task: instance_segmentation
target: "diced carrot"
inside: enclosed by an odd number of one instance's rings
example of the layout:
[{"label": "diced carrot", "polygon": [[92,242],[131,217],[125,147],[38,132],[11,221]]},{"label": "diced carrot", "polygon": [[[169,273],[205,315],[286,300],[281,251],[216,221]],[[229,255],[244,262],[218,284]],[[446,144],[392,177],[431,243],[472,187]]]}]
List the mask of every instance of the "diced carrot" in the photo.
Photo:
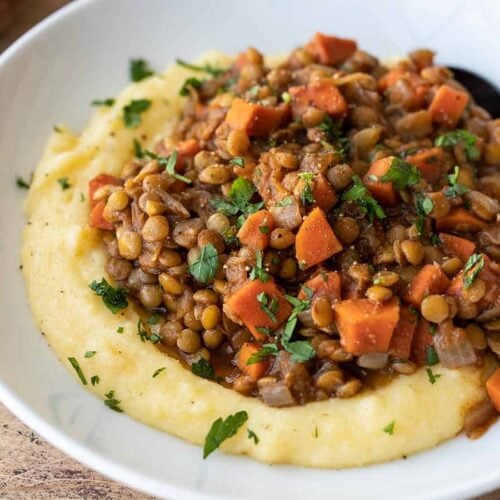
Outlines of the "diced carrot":
[{"label": "diced carrot", "polygon": [[500,368],[497,368],[495,372],[488,379],[486,383],[486,388],[490,399],[497,411],[500,412]]},{"label": "diced carrot", "polygon": [[287,90],[292,98],[292,111],[295,116],[301,116],[308,106],[313,106],[324,111],[332,116],[338,117],[345,116],[348,109],[347,102],[331,78],[323,78],[306,85],[291,87]]},{"label": "diced carrot", "polygon": [[389,206],[394,206],[397,202],[397,193],[392,182],[387,182],[375,181],[372,176],[379,178],[388,172],[394,158],[392,155],[388,157],[382,158],[372,163],[369,169],[363,178],[364,183],[374,198],[382,204]]},{"label": "diced carrot", "polygon": [[361,355],[375,352],[379,353],[388,352],[392,336],[398,322],[400,307],[396,298],[384,303],[374,302],[368,299],[350,299],[338,302],[333,306],[335,318],[341,339],[341,343],[345,350],[355,355]]},{"label": "diced carrot", "polygon": [[395,85],[397,81],[407,73],[407,70],[399,67],[391,69],[378,80],[377,85],[379,91],[384,92],[389,88]]},{"label": "diced carrot", "polygon": [[233,130],[245,130],[249,136],[259,137],[268,135],[273,130],[279,126],[285,114],[285,108],[271,107],[261,105],[247,102],[239,98],[235,98],[232,102],[231,106],[226,116],[225,120]]},{"label": "diced carrot", "polygon": [[475,232],[479,232],[487,227],[487,223],[479,219],[473,215],[464,208],[458,207],[449,212],[447,215],[436,220],[436,226],[439,231]]},{"label": "diced carrot", "polygon": [[242,244],[250,247],[255,250],[264,250],[269,244],[270,233],[275,227],[274,219],[271,213],[266,210],[260,210],[247,217],[237,234],[237,236]]},{"label": "diced carrot", "polygon": [[247,364],[247,362],[252,355],[260,350],[260,348],[258,344],[246,342],[242,346],[239,352],[238,357],[238,366],[241,371],[255,380],[261,378],[265,373],[269,365],[269,361],[265,360],[250,364]]},{"label": "diced carrot", "polygon": [[433,99],[429,108],[433,121],[446,125],[450,127],[455,126],[467,105],[469,99],[468,94],[457,90],[448,85],[445,84],[440,86]]},{"label": "diced carrot", "polygon": [[422,150],[412,155],[406,157],[407,162],[417,167],[424,178],[432,184],[438,182],[442,174],[441,168],[443,163],[444,157],[443,150],[439,147],[434,147],[428,149]]},{"label": "diced carrot", "polygon": [[425,98],[429,89],[429,84],[421,77],[416,73],[410,71],[406,68],[398,67],[389,71],[378,80],[377,85],[379,91],[384,92],[397,84],[400,79],[404,80],[410,87],[412,91],[410,102],[406,103],[407,109],[420,109],[425,101]]},{"label": "diced carrot", "polygon": [[[280,327],[289,316],[292,309],[284,294],[278,286],[271,280],[264,283],[259,280],[253,280],[246,283],[233,294],[226,299],[226,304],[234,315],[240,318],[256,339],[265,339],[267,336],[256,328],[270,328],[274,330]],[[272,307],[272,299],[276,299],[277,305],[274,312],[268,309]],[[266,301],[265,305],[262,300]],[[261,301],[258,300],[260,296]]]},{"label": "diced carrot", "polygon": [[417,316],[407,307],[401,307],[399,321],[392,336],[389,348],[389,354],[394,357],[402,359],[408,359],[410,356],[413,337],[417,326]]},{"label": "diced carrot", "polygon": [[305,47],[306,51],[313,55],[321,64],[330,65],[335,65],[344,61],[356,51],[357,45],[354,40],[338,38],[317,32]]},{"label": "diced carrot", "polygon": [[337,201],[337,197],[331,185],[327,180],[322,174],[319,174],[314,177],[312,193],[315,201],[315,205],[325,211],[330,210],[334,206]]},{"label": "diced carrot", "polygon": [[100,174],[95,177],[89,181],[88,186],[88,191],[89,201],[92,208],[97,204],[99,200],[95,200],[94,197],[95,192],[102,187],[108,185],[113,185],[118,186],[123,184],[122,180],[114,176],[106,174]]},{"label": "diced carrot", "polygon": [[331,303],[341,299],[341,280],[338,272],[334,271],[326,272],[328,271],[320,270],[317,274],[304,283],[299,292],[298,297],[301,300],[305,300],[307,296],[304,289],[310,289],[313,293],[312,298],[324,297],[328,298]]},{"label": "diced carrot", "polygon": [[296,256],[300,269],[306,269],[325,260],[335,254],[341,251],[343,247],[335,235],[323,211],[319,208],[314,208],[302,223],[296,236],[295,247],[296,245]]},{"label": "diced carrot", "polygon": [[447,254],[453,257],[458,257],[464,264],[471,255],[475,252],[476,244],[470,240],[449,234],[445,233],[440,233],[439,237]]},{"label": "diced carrot", "polygon": [[106,203],[104,201],[100,201],[92,207],[89,219],[89,226],[99,229],[108,230],[114,230],[113,224],[106,220],[103,214]]},{"label": "diced carrot", "polygon": [[405,301],[418,308],[420,307],[422,301],[426,296],[436,294],[441,294],[445,292],[451,282],[444,273],[439,265],[435,263],[425,265],[412,280],[410,284],[407,292],[404,297]]},{"label": "diced carrot", "polygon": [[427,359],[428,348],[433,345],[433,337],[430,328],[430,323],[424,319],[420,317],[413,338],[410,359],[419,366],[425,366]]}]

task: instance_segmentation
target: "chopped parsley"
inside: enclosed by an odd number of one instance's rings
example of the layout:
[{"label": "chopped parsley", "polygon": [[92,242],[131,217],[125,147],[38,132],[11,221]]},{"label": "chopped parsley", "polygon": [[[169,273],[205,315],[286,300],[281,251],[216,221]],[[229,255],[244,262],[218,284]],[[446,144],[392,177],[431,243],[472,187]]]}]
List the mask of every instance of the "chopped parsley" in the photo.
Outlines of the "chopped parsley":
[{"label": "chopped parsley", "polygon": [[472,285],[484,267],[484,258],[482,254],[476,254],[471,255],[467,261],[464,268],[463,280],[465,289],[469,289]]},{"label": "chopped parsley", "polygon": [[100,381],[100,377],[97,375],[93,375],[91,378],[91,382],[92,386],[98,385]]},{"label": "chopped parsley", "polygon": [[263,234],[269,234],[270,232],[270,227],[267,225],[262,225],[264,226],[259,226],[259,232]]},{"label": "chopped parsley", "polygon": [[247,435],[248,439],[253,439],[255,445],[256,443],[256,446],[259,442],[259,439],[255,432],[249,429],[247,429]]},{"label": "chopped parsley", "polygon": [[72,186],[71,185],[68,180],[68,177],[65,177],[57,179],[57,181],[60,185],[63,191],[68,189]]},{"label": "chopped parsley", "polygon": [[87,385],[87,381],[85,376],[77,360],[73,357],[69,357],[68,360],[74,369],[83,385]]},{"label": "chopped parsley", "polygon": [[[317,128],[322,131],[326,134],[329,140],[333,142],[336,151],[344,160],[346,156],[349,143],[348,138],[344,136],[339,126],[334,123],[331,117],[327,115],[321,124]],[[331,148],[330,144],[328,143],[322,145],[327,146]]]},{"label": "chopped parsley", "polygon": [[155,333],[151,333],[146,329],[145,325],[141,319],[139,319],[137,323],[137,334],[140,338],[142,342],[146,342],[148,340],[155,344],[156,343],[157,343],[161,340],[161,336],[159,334]]},{"label": "chopped parsley", "polygon": [[441,374],[434,374],[430,368],[426,368],[426,371],[428,376],[429,382],[433,385],[435,384],[437,380],[441,377]]},{"label": "chopped parsley", "polygon": [[101,100],[97,99],[92,101],[91,104],[93,106],[104,106],[111,107],[114,105],[115,101],[116,100],[112,98],[109,98]]},{"label": "chopped parsley", "polygon": [[150,108],[151,104],[152,104],[150,100],[146,99],[140,99],[138,100],[132,100],[128,105],[123,108],[123,120],[127,128],[137,128],[141,123],[142,119],[141,114]]},{"label": "chopped parsley", "polygon": [[212,207],[226,216],[231,216],[242,215],[246,217],[259,210],[263,207],[263,202],[252,203],[250,202],[256,190],[252,183],[242,177],[238,177],[232,184],[229,194],[229,200],[218,198],[211,200]]},{"label": "chopped parsley", "polygon": [[98,351],[87,351],[84,356],[84,358],[90,358],[94,357],[97,352]]},{"label": "chopped parsley", "polygon": [[275,206],[278,207],[282,208],[291,205],[293,201],[293,197],[292,196],[288,196],[284,198],[276,203]]},{"label": "chopped parsley", "polygon": [[425,222],[426,218],[432,211],[434,207],[433,203],[431,199],[420,194],[418,194],[416,198],[416,210],[418,218],[417,217],[416,225],[419,236],[423,236],[425,232]]},{"label": "chopped parsley", "polygon": [[276,344],[271,343],[267,344],[264,344],[260,350],[253,353],[247,360],[246,365],[251,365],[265,360],[271,356],[278,354],[279,350]]},{"label": "chopped parsley", "polygon": [[427,346],[426,351],[426,365],[429,366],[433,366],[439,363],[439,359],[436,351],[434,347],[432,346]]},{"label": "chopped parsley", "polygon": [[391,163],[389,169],[379,180],[384,183],[392,182],[395,188],[399,190],[403,189],[409,186],[417,184],[421,179],[420,172],[417,167],[399,158],[395,157]]},{"label": "chopped parsley", "polygon": [[239,411],[233,415],[229,415],[226,419],[219,418],[215,421],[213,423],[205,439],[203,454],[203,458],[205,459],[220,446],[223,442],[236,434],[240,428],[248,419],[248,415],[246,411]]},{"label": "chopped parsley", "polygon": [[367,215],[371,223],[375,217],[382,219],[386,217],[386,216],[382,208],[374,198],[369,194],[368,190],[361,180],[359,176],[355,175],[353,178],[353,185],[348,191],[344,192],[341,199],[344,201],[356,201],[362,213]]},{"label": "chopped parsley", "polygon": [[189,95],[190,93],[190,89],[198,90],[202,85],[203,82],[204,81],[194,77],[190,77],[185,80],[182,86],[179,91],[179,95],[184,97]]},{"label": "chopped parsley", "polygon": [[181,66],[194,71],[204,72],[211,75],[211,76],[216,77],[226,72],[226,70],[213,66],[209,63],[204,65],[194,65],[180,59],[176,59],[176,63]]},{"label": "chopped parsley", "polygon": [[117,333],[122,334],[124,332],[124,328],[125,327],[121,326],[117,328]]},{"label": "chopped parsley", "polygon": [[191,369],[192,373],[200,377],[211,380],[215,379],[215,371],[212,365],[205,358],[201,357],[197,362],[196,362],[191,365]]},{"label": "chopped parsley", "polygon": [[114,288],[107,282],[105,278],[101,278],[101,282],[93,281],[89,286],[97,295],[101,297],[107,308],[114,314],[128,306],[127,296],[128,292],[126,289],[120,287]]},{"label": "chopped parsley", "polygon": [[134,82],[138,82],[153,75],[154,71],[150,68],[148,63],[142,59],[134,59],[130,61],[129,69],[129,73],[130,79]]},{"label": "chopped parsley", "polygon": [[453,173],[448,175],[448,179],[449,187],[444,190],[444,193],[447,197],[452,198],[465,194],[469,192],[469,188],[463,185],[458,182],[458,177],[460,170],[458,166],[455,166]]},{"label": "chopped parsley", "polygon": [[391,421],[390,423],[383,428],[383,432],[388,433],[386,434],[393,435],[394,433],[395,426],[396,422],[395,421]]},{"label": "chopped parsley", "polygon": [[216,249],[210,242],[201,248],[200,255],[196,261],[189,265],[188,271],[199,283],[206,284],[210,282],[215,278],[219,265],[219,257]]},{"label": "chopped parsley", "polygon": [[148,317],[147,322],[148,325],[156,325],[160,322],[161,318],[161,316],[159,313],[155,312]]},{"label": "chopped parsley", "polygon": [[29,189],[32,181],[32,179],[31,178],[28,182],[23,179],[22,177],[18,176],[16,176],[16,184],[18,188],[23,189]]},{"label": "chopped parsley", "polygon": [[244,168],[245,166],[245,158],[243,157],[234,157],[228,162],[241,168]]},{"label": "chopped parsley", "polygon": [[120,413],[124,411],[118,406],[121,404],[121,401],[115,398],[115,392],[114,390],[110,390],[107,394],[105,394],[106,399],[104,401],[105,405],[112,410]]},{"label": "chopped parsley", "polygon": [[273,330],[271,329],[273,328],[265,327],[258,326],[257,328],[256,326],[256,330],[263,335],[265,335],[267,336],[271,334]]},{"label": "chopped parsley", "polygon": [[250,278],[252,281],[258,279],[265,284],[269,279],[269,274],[265,270],[263,266],[263,256],[261,251],[257,249],[256,254],[256,265],[252,269],[250,274]]},{"label": "chopped parsley", "polygon": [[166,369],[166,367],[163,367],[159,368],[153,373],[152,378],[155,378],[160,374]]},{"label": "chopped parsley", "polygon": [[271,300],[266,292],[262,292],[257,295],[257,300],[260,304],[260,307],[265,313],[273,322],[277,322],[276,314],[278,310],[279,304],[278,299],[274,296]]},{"label": "chopped parsley", "polygon": [[143,159],[145,157],[146,153],[143,149],[139,141],[135,138],[134,138],[133,142],[134,152],[134,156],[139,159]]},{"label": "chopped parsley", "polygon": [[436,138],[435,143],[436,146],[445,147],[452,147],[460,143],[464,145],[467,158],[470,160],[479,160],[481,153],[479,149],[476,145],[479,139],[478,137],[465,130],[456,130],[454,131],[448,132]]},{"label": "chopped parsley", "polygon": [[288,91],[287,93],[286,91],[281,94],[281,98],[284,103],[290,103],[292,100],[292,98]]},{"label": "chopped parsley", "polygon": [[178,153],[175,149],[172,154],[167,157],[160,156],[148,150],[144,150],[144,154],[150,158],[156,160],[160,166],[165,168],[165,171],[175,179],[188,184],[192,184],[192,180],[184,176],[177,173],[175,169],[177,163],[178,157]]},{"label": "chopped parsley", "polygon": [[300,195],[300,200],[304,206],[315,203],[315,199],[313,193],[313,186],[314,174],[310,172],[305,172],[297,174],[299,178],[304,182],[304,187]]}]

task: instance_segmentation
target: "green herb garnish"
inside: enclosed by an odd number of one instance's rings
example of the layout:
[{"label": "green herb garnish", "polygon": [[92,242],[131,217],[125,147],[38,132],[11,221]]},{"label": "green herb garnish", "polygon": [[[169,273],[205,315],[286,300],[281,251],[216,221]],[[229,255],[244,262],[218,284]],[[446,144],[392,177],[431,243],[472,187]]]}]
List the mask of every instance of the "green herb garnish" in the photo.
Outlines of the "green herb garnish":
[{"label": "green herb garnish", "polygon": [[255,432],[249,429],[247,429],[247,435],[248,439],[253,439],[255,445],[256,443],[256,446],[259,442],[259,439]]},{"label": "green herb garnish", "polygon": [[97,352],[98,351],[87,351],[84,356],[84,358],[90,358],[94,357]]},{"label": "green herb garnish", "polygon": [[190,93],[190,89],[194,89],[195,90],[199,89],[202,85],[204,81],[194,77],[190,77],[185,80],[180,90],[179,91],[179,95],[184,96],[184,97],[189,95]]},{"label": "green herb garnish", "polygon": [[16,184],[18,188],[23,189],[29,189],[32,181],[32,179],[28,182],[23,179],[22,177],[18,176],[16,176]]},{"label": "green herb garnish", "polygon": [[116,100],[112,98],[109,98],[101,100],[97,99],[92,101],[91,104],[93,106],[104,106],[111,107],[114,105],[115,101]]},{"label": "green herb garnish", "polygon": [[281,98],[284,103],[289,103],[293,100],[292,99],[291,95],[287,92],[286,91],[281,94]]},{"label": "green herb garnish", "polygon": [[391,422],[383,428],[383,432],[388,433],[386,434],[392,435],[394,434],[394,430],[396,422],[394,421]]},{"label": "green herb garnish", "polygon": [[441,374],[434,374],[430,368],[426,368],[426,370],[428,377],[429,381],[433,386],[437,380],[441,377]]},{"label": "green herb garnish", "polygon": [[217,272],[219,265],[219,257],[216,249],[210,242],[202,247],[199,258],[188,267],[188,271],[199,283],[206,284],[213,280]]},{"label": "green herb garnish", "polygon": [[146,154],[139,141],[135,138],[134,138],[133,142],[134,152],[134,156],[139,159],[143,159],[144,158]]},{"label": "green herb garnish", "polygon": [[269,274],[265,270],[263,266],[263,256],[261,251],[257,249],[256,254],[256,265],[252,269],[250,275],[251,280],[259,279],[261,282],[266,283],[269,279]]},{"label": "green herb garnish", "polygon": [[105,405],[112,410],[120,413],[124,411],[118,406],[121,404],[121,401],[115,398],[115,392],[116,391],[112,390],[105,394],[106,399],[104,401]]},{"label": "green herb garnish", "polygon": [[195,65],[188,63],[185,61],[180,59],[176,59],[176,63],[181,66],[194,71],[198,71],[207,73],[214,77],[216,77],[226,72],[226,70],[212,66],[211,64],[199,65]]},{"label": "green herb garnish", "polygon": [[239,429],[248,419],[248,415],[246,411],[240,411],[232,415],[230,415],[225,419],[220,418],[214,421],[206,437],[203,452],[203,458],[205,459],[220,446],[223,442],[236,434]]},{"label": "green herb garnish", "polygon": [[130,79],[134,82],[138,82],[153,75],[154,71],[150,68],[148,63],[142,59],[134,59],[130,61],[129,69],[129,73]]},{"label": "green herb garnish", "polygon": [[469,289],[472,285],[484,267],[484,258],[482,254],[476,254],[471,255],[467,261],[464,268],[463,280],[465,289]]},{"label": "green herb garnish", "polygon": [[370,195],[368,190],[358,175],[353,175],[353,185],[348,191],[344,192],[341,198],[344,201],[356,201],[362,213],[367,215],[371,223],[375,217],[382,219],[386,217],[386,216],[382,208],[374,198]]},{"label": "green herb garnish", "polygon": [[313,193],[313,186],[314,174],[310,172],[304,172],[298,174],[299,179],[301,179],[304,183],[304,187],[300,195],[300,199],[303,206],[315,203],[315,199]]},{"label": "green herb garnish", "polygon": [[97,375],[93,375],[91,378],[91,382],[92,386],[98,385],[100,381],[100,377]]},{"label": "green herb garnish", "polygon": [[177,173],[175,169],[177,163],[178,157],[178,153],[176,150],[172,152],[172,154],[167,157],[160,156],[148,150],[144,150],[144,154],[150,158],[156,160],[161,167],[164,167],[166,172],[174,178],[184,183],[191,184],[192,180],[184,176]]},{"label": "green herb garnish", "polygon": [[259,226],[259,232],[263,234],[269,234],[270,232],[270,227],[266,225],[262,225],[264,226]]},{"label": "green herb garnish", "polygon": [[228,162],[241,168],[244,168],[245,166],[245,158],[243,157],[234,157]]},{"label": "green herb garnish", "polygon": [[73,357],[69,357],[68,360],[74,369],[83,385],[87,385],[87,381],[85,376],[77,360]]},{"label": "green herb garnish", "polygon": [[[271,356],[278,354],[279,350],[276,344],[271,343],[267,344],[264,344],[260,350],[253,353],[247,360],[246,365],[251,365],[265,360]],[[261,333],[263,332],[258,332]]]},{"label": "green herb garnish", "polygon": [[215,379],[215,371],[209,361],[202,357],[196,362],[191,365],[191,369],[192,373],[200,377],[211,380]]},{"label": "green herb garnish", "polygon": [[288,196],[284,198],[276,203],[275,206],[278,207],[282,208],[291,205],[293,201],[293,197],[292,196]]},{"label": "green herb garnish", "polygon": [[57,179],[57,181],[60,185],[63,191],[68,189],[72,186],[71,185],[68,180],[68,177],[65,177]]},{"label": "green herb garnish", "polygon": [[460,170],[458,166],[455,166],[453,173],[448,175],[448,182],[450,186],[444,190],[444,193],[447,197],[452,198],[465,194],[469,192],[469,188],[463,185],[458,182],[458,176]]},{"label": "green herb garnish", "polygon": [[276,312],[277,312],[279,305],[278,299],[274,296],[271,300],[266,292],[262,292],[257,295],[257,300],[260,304],[260,307],[273,322],[277,322]]},{"label": "green herb garnish", "polygon": [[126,289],[120,287],[114,288],[107,282],[105,278],[102,278],[100,283],[94,280],[89,286],[97,295],[101,297],[107,308],[114,314],[128,306],[127,296],[128,292]]},{"label": "green herb garnish", "polygon": [[122,334],[124,331],[124,327],[121,326],[117,328],[117,333]]},{"label": "green herb garnish", "polygon": [[159,368],[153,373],[152,378],[155,378],[166,369],[166,367],[162,367],[160,368]]},{"label": "green herb garnish", "polygon": [[434,347],[432,346],[427,346],[426,351],[426,365],[429,366],[433,366],[439,363],[439,359],[436,351]]},{"label": "green herb garnish", "polygon": [[383,183],[392,182],[395,188],[399,190],[403,189],[409,186],[417,184],[421,179],[420,172],[417,167],[399,158],[395,157],[392,161],[388,171],[378,179]]},{"label": "green herb garnish", "polygon": [[445,147],[452,147],[460,143],[464,144],[466,155],[469,160],[478,160],[481,154],[479,149],[476,145],[479,139],[478,137],[465,130],[457,130],[448,132],[436,138],[435,143],[436,146]]},{"label": "green herb garnish", "polygon": [[229,200],[218,198],[211,200],[211,204],[213,208],[227,216],[235,216],[241,214],[246,217],[251,214],[259,210],[263,207],[263,202],[251,203],[250,201],[255,192],[255,186],[249,181],[239,176],[232,184],[232,186],[228,196]]},{"label": "green herb garnish", "polygon": [[136,128],[140,125],[142,120],[141,114],[151,107],[152,102],[147,99],[141,99],[139,100],[132,100],[128,105],[123,108],[123,120],[127,128]]},{"label": "green herb garnish", "polygon": [[432,212],[433,208],[433,203],[431,199],[420,194],[418,194],[416,200],[416,210],[418,218],[417,217],[416,225],[419,236],[423,236],[425,232],[425,221],[427,216]]}]

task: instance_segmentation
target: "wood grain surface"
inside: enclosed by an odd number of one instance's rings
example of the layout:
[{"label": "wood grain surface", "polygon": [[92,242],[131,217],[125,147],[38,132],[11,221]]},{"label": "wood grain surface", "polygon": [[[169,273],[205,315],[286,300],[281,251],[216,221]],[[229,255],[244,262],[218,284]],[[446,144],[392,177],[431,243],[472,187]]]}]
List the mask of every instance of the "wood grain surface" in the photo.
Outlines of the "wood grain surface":
[{"label": "wood grain surface", "polygon": [[[4,406],[0,403],[0,500],[47,499],[145,499],[150,498],[108,479],[73,460],[52,446],[13,416]],[[0,52],[36,23],[68,2],[68,0],[0,0]],[[500,500],[500,490],[496,491],[477,500]]]}]

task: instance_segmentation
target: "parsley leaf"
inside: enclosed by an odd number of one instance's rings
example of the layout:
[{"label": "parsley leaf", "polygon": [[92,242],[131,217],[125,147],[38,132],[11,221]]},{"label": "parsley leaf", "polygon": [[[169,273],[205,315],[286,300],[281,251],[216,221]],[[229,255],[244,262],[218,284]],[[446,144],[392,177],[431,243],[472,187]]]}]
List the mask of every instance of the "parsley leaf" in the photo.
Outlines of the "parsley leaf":
[{"label": "parsley leaf", "polygon": [[107,308],[114,314],[128,306],[127,296],[128,292],[126,289],[120,287],[114,288],[107,282],[105,278],[102,278],[100,283],[94,280],[89,286],[97,295],[101,297]]},{"label": "parsley leaf", "polygon": [[91,382],[92,386],[98,385],[100,381],[100,377],[97,375],[93,375],[91,378]]},{"label": "parsley leaf", "polygon": [[255,432],[249,429],[247,429],[247,435],[248,439],[253,439],[255,444],[257,445],[259,443],[259,439]]},{"label": "parsley leaf", "polygon": [[423,236],[425,232],[425,221],[427,216],[432,212],[433,208],[433,203],[431,199],[420,194],[418,194],[416,198],[416,210],[418,218],[417,217],[416,225],[419,236]]},{"label": "parsley leaf", "polygon": [[23,189],[29,189],[32,181],[32,177],[29,181],[30,182],[25,181],[22,177],[18,176],[16,176],[16,184],[18,188]]},{"label": "parsley leaf", "polygon": [[[329,140],[333,142],[336,151],[344,160],[346,156],[349,143],[349,139],[343,135],[343,133],[339,126],[336,126],[331,117],[327,115],[321,124],[317,128],[322,131],[326,134]],[[322,146],[327,147],[330,145],[327,143]]]},{"label": "parsley leaf", "polygon": [[166,369],[166,367],[162,367],[160,368],[159,368],[153,373],[152,378],[155,378]]},{"label": "parsley leaf", "polygon": [[69,357],[68,360],[74,369],[83,385],[87,385],[87,381],[85,376],[77,360],[73,357]]},{"label": "parsley leaf", "polygon": [[115,398],[115,392],[116,391],[112,390],[105,394],[106,399],[104,401],[105,405],[112,410],[120,413],[124,411],[119,407],[119,404],[121,404],[121,401]]},{"label": "parsley leaf", "polygon": [[232,184],[229,194],[229,200],[218,198],[211,200],[212,207],[227,216],[234,216],[240,214],[247,216],[259,210],[263,207],[263,202],[251,203],[250,201],[255,192],[255,188],[253,184],[242,177],[238,177]]},{"label": "parsley leaf", "polygon": [[99,100],[97,99],[92,101],[91,104],[93,106],[104,106],[111,107],[114,105],[115,101],[115,99],[111,98],[106,98],[108,99]]},{"label": "parsley leaf", "polygon": [[253,353],[247,360],[246,365],[251,365],[262,361],[273,355],[277,355],[279,351],[277,345],[272,343],[264,344],[260,350]]},{"label": "parsley leaf", "polygon": [[205,439],[203,454],[204,459],[208,457],[213,452],[226,440],[235,435],[239,429],[248,419],[248,415],[246,411],[241,411],[231,415],[230,415],[225,419],[220,418],[214,421]]},{"label": "parsley leaf", "polygon": [[142,59],[134,59],[130,61],[129,70],[130,79],[134,82],[138,82],[153,75],[154,71],[150,68],[148,63]]},{"label": "parsley leaf", "polygon": [[374,198],[369,194],[368,190],[361,180],[359,176],[355,175],[353,178],[353,185],[348,191],[344,192],[341,198],[344,201],[355,201],[359,206],[363,214],[367,214],[371,223],[375,217],[382,219],[386,217],[386,216],[382,208]]},{"label": "parsley leaf", "polygon": [[190,77],[185,80],[180,90],[179,91],[179,95],[184,97],[190,95],[190,89],[195,89],[195,90],[200,88],[203,82],[204,81],[194,77]]},{"label": "parsley leaf", "polygon": [[188,267],[188,271],[199,283],[206,284],[213,280],[217,272],[219,265],[219,257],[216,249],[210,242],[202,247],[199,258]]},{"label": "parsley leaf", "polygon": [[475,253],[469,257],[465,265],[464,270],[463,280],[465,289],[469,289],[472,285],[484,267],[484,259],[482,254]]},{"label": "parsley leaf", "polygon": [[198,71],[207,73],[214,77],[216,77],[226,72],[226,70],[219,68],[213,66],[209,63],[201,66],[188,63],[185,61],[180,59],[176,59],[176,63],[181,66],[194,71]]},{"label": "parsley leaf", "polygon": [[439,359],[436,351],[434,347],[432,346],[427,346],[426,351],[426,365],[429,366],[433,366],[439,363]]},{"label": "parsley leaf", "polygon": [[458,176],[460,170],[458,166],[455,166],[453,173],[448,175],[448,183],[451,186],[444,190],[444,194],[448,197],[453,198],[468,193],[470,189],[463,185],[458,182]]},{"label": "parsley leaf", "polygon": [[200,377],[211,380],[215,379],[215,372],[212,366],[209,361],[202,357],[196,362],[191,365],[191,369],[192,373]]},{"label": "parsley leaf", "polygon": [[286,91],[281,94],[281,98],[284,103],[290,103],[292,100],[292,98],[288,91],[287,93]]},{"label": "parsley leaf", "polygon": [[117,328],[117,333],[122,334],[124,332],[124,328],[125,327],[121,326]]},{"label": "parsley leaf", "polygon": [[68,177],[65,177],[57,179],[57,181],[60,185],[63,191],[68,189],[72,186],[71,185],[68,180]]},{"label": "parsley leaf", "polygon": [[420,172],[417,167],[399,158],[395,157],[391,163],[389,169],[379,180],[384,183],[392,182],[395,188],[399,190],[403,189],[409,186],[417,184],[421,179]]},{"label": "parsley leaf", "polygon": [[123,108],[123,118],[126,128],[137,128],[140,124],[142,120],[141,118],[141,114],[151,107],[151,101],[146,99],[142,99],[138,100],[132,100],[128,105]]},{"label": "parsley leaf", "polygon": [[251,280],[259,279],[261,282],[266,283],[269,279],[269,275],[263,267],[263,256],[261,251],[257,249],[256,254],[256,265],[252,269],[250,275]]},{"label": "parsley leaf", "polygon": [[465,130],[460,129],[446,133],[436,138],[435,143],[436,146],[445,147],[452,147],[460,143],[464,144],[466,155],[469,160],[478,160],[480,157],[480,151],[476,145],[479,139],[478,137]]},{"label": "parsley leaf", "polygon": [[268,293],[262,292],[257,295],[257,300],[260,304],[260,307],[273,322],[277,322],[276,312],[278,311],[279,303],[276,297],[274,297],[270,300]]},{"label": "parsley leaf", "polygon": [[98,351],[87,351],[84,356],[84,358],[90,358],[94,357],[97,352]]},{"label": "parsley leaf", "polygon": [[288,196],[284,198],[276,203],[275,206],[278,207],[282,208],[283,207],[289,206],[291,205],[293,201],[293,197],[292,196]]},{"label": "parsley leaf", "polygon": [[315,200],[312,189],[313,187],[314,174],[310,172],[305,172],[297,174],[299,178],[304,182],[304,187],[300,195],[300,199],[303,205],[305,206],[309,204],[314,204]]},{"label": "parsley leaf", "polygon": [[238,156],[233,158],[228,162],[241,168],[244,168],[245,166],[245,158],[243,157],[238,157]]},{"label": "parsley leaf", "polygon": [[156,343],[157,343],[161,340],[161,336],[159,334],[155,333],[149,333],[144,323],[141,319],[138,319],[137,326],[137,334],[140,338],[142,342],[146,342],[148,340],[155,344]]},{"label": "parsley leaf", "polygon": [[172,154],[167,157],[160,156],[148,150],[144,150],[144,154],[150,158],[156,160],[161,167],[164,167],[166,172],[173,177],[178,180],[188,184],[192,184],[192,180],[184,176],[177,173],[175,169],[177,162],[178,157],[178,153],[175,149]]},{"label": "parsley leaf", "polygon": [[388,433],[386,434],[392,435],[394,434],[394,430],[396,422],[394,421],[391,422],[383,428],[383,432]]},{"label": "parsley leaf", "polygon": [[441,374],[434,374],[430,368],[426,368],[427,375],[428,375],[429,381],[433,386],[437,380],[441,377]]},{"label": "parsley leaf", "polygon": [[135,157],[139,159],[143,159],[145,157],[146,153],[143,149],[139,141],[135,138],[133,140],[134,153]]}]

